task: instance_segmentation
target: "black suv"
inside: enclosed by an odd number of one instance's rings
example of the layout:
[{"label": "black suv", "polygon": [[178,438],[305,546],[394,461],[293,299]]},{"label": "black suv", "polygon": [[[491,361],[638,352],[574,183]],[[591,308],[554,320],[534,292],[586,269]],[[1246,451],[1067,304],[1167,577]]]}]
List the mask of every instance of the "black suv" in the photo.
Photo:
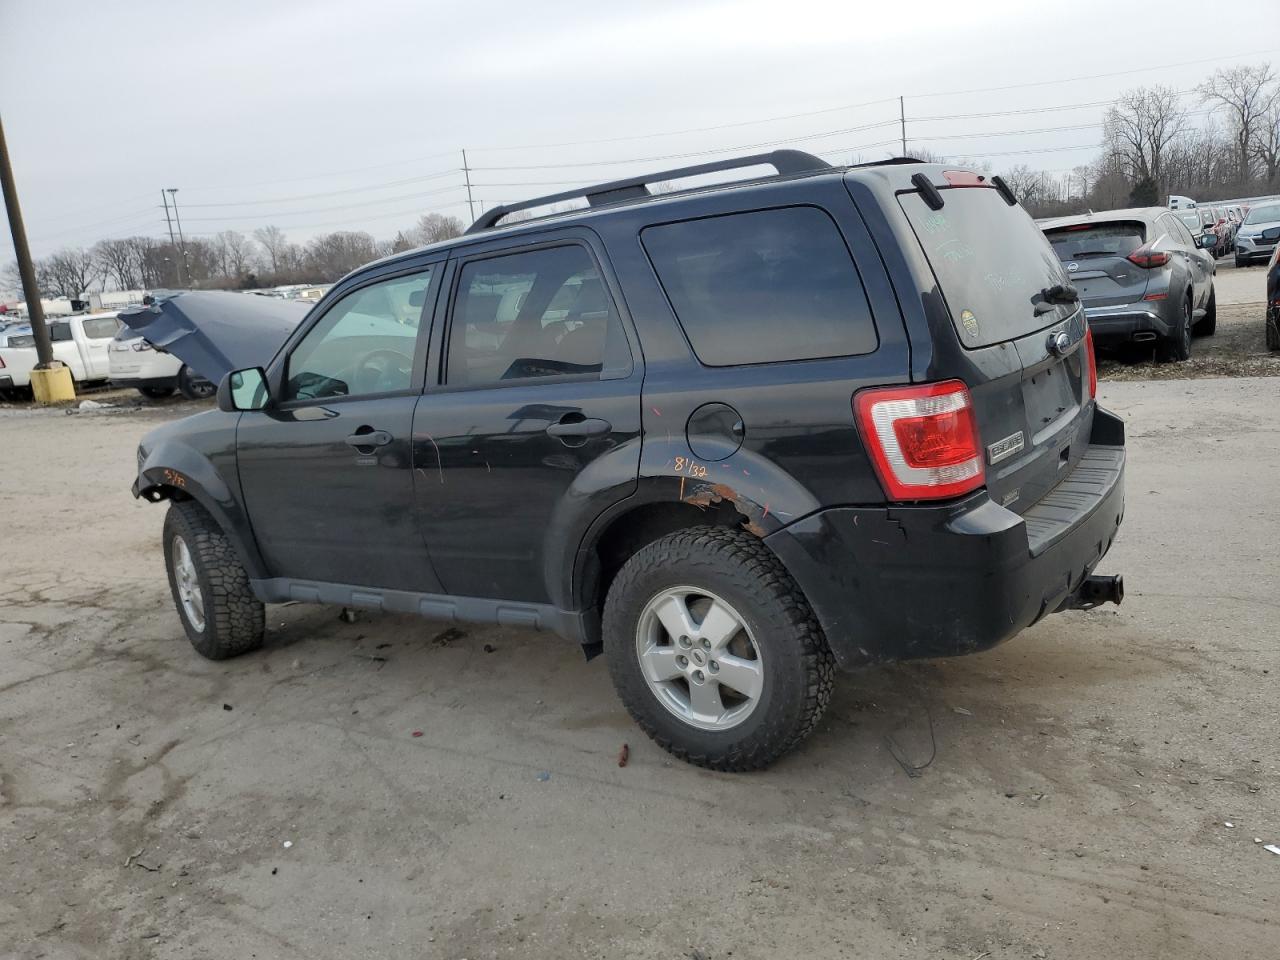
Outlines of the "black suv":
[{"label": "black suv", "polygon": [[[1120,579],[1091,576],[1122,522],[1123,422],[1098,407],[1092,345],[1080,304],[1053,250],[1001,178],[903,160],[838,169],[803,153],[783,151],[619,181],[488,211],[463,237],[373,263],[340,281],[269,357],[221,377],[217,409],[159,428],[142,441],[135,495],[170,502],[163,547],[175,601],[191,643],[207,658],[232,657],[263,642],[265,603],[302,600],[551,630],[606,656],[617,691],[635,719],[661,746],[694,763],[732,771],[764,766],[812,732],[830,696],[836,667],[977,652],[1006,640],[1051,612],[1121,599]],[[764,165],[777,175],[651,196],[648,184]],[[507,216],[585,198],[587,207],[502,225]]]}]

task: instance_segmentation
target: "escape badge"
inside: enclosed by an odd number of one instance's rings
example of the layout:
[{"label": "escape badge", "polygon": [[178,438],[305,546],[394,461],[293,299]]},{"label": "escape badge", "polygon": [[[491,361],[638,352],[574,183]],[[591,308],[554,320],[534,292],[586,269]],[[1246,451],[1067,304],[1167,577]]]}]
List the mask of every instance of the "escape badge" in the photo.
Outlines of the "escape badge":
[{"label": "escape badge", "polygon": [[980,328],[978,320],[971,310],[966,309],[962,311],[960,318],[962,326],[966,334],[973,339],[979,337]]}]

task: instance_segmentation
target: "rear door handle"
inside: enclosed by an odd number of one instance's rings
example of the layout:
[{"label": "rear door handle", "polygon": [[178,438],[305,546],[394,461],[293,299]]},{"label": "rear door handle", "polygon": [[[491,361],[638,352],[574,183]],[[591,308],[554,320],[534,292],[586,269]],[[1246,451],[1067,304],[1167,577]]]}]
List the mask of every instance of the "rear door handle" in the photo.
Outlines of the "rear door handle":
[{"label": "rear door handle", "polygon": [[561,421],[550,425],[545,429],[548,435],[559,438],[585,438],[605,435],[612,431],[612,426],[608,421],[596,418],[583,418]]},{"label": "rear door handle", "polygon": [[362,427],[366,432],[357,432],[345,438],[345,443],[352,447],[359,448],[384,446],[392,442],[392,437],[390,433],[380,430],[370,430]]}]

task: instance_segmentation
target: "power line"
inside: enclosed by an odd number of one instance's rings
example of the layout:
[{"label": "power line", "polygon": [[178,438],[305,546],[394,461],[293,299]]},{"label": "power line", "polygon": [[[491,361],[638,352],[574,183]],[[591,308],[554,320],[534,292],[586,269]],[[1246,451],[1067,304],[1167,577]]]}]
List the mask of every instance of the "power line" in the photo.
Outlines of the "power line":
[{"label": "power line", "polygon": [[1174,68],[1233,60],[1240,60],[1274,54],[1280,51],[1276,49],[1267,50],[1186,61],[1105,73],[1043,81],[1023,82],[1015,84],[972,89],[913,94],[907,94],[908,99],[919,99],[950,96],[955,96],[1020,89],[1097,79],[1101,79]]},{"label": "power line", "polygon": [[429,181],[461,172],[459,168],[450,168],[429,174],[366,186],[307,194],[256,200],[203,203],[187,203],[186,207],[198,207],[203,208],[214,207],[243,206],[290,202],[301,200],[351,194],[403,185],[410,183]]},{"label": "power line", "polygon": [[272,219],[349,209],[353,207],[368,206],[414,199],[420,199],[445,193],[462,188],[459,183],[445,187],[419,193],[380,198],[373,200],[346,203],[335,206],[303,209],[291,211],[270,213],[234,214],[225,216],[187,218],[194,222],[225,221],[234,221],[246,219]]},{"label": "power line", "polygon": [[289,178],[261,181],[245,184],[206,186],[198,186],[190,189],[198,191],[207,191],[227,189],[241,189],[246,187],[263,186],[299,182],[334,176],[340,176],[420,162],[455,155],[456,151],[449,150],[418,157],[339,171],[334,171]]},{"label": "power line", "polygon": [[537,144],[474,148],[472,152],[495,152],[499,151],[549,149],[593,145],[651,139],[662,137],[708,132],[827,114],[894,102],[898,98],[893,97],[877,100],[773,117],[678,130],[598,139],[547,144]]}]

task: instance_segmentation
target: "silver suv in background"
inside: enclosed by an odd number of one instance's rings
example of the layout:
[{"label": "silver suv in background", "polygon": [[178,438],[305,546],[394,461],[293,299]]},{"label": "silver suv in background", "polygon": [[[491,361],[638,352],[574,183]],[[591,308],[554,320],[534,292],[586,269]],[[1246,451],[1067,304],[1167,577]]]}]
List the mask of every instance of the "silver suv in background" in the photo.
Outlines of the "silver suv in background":
[{"label": "silver suv in background", "polygon": [[1253,205],[1242,223],[1235,237],[1235,266],[1244,266],[1252,262],[1268,260],[1275,249],[1280,238],[1280,201],[1270,201]]},{"label": "silver suv in background", "polygon": [[1190,356],[1192,334],[1212,334],[1216,326],[1215,261],[1206,247],[1214,243],[1213,234],[1194,235],[1176,214],[1163,208],[1135,208],[1045,220],[1040,224],[1078,292],[1097,343],[1155,342],[1162,359],[1182,361]]}]

